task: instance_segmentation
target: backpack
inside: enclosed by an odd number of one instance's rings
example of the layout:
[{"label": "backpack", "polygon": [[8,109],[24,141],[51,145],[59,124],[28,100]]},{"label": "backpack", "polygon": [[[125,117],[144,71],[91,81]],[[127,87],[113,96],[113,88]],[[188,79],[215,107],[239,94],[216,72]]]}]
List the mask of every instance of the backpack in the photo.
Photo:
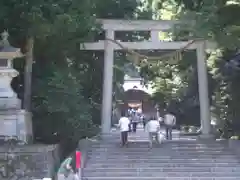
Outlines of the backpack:
[{"label": "backpack", "polygon": [[70,165],[72,161],[72,157],[69,157],[67,158],[62,162],[58,171],[58,173],[63,174],[64,174],[65,178],[66,177],[70,174],[71,171],[66,168],[67,164],[69,164]]}]

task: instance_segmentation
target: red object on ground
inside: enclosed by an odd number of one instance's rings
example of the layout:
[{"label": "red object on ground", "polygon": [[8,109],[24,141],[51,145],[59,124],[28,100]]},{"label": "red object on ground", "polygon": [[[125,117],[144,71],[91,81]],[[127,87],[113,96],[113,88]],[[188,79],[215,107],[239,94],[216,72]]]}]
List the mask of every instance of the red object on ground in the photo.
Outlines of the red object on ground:
[{"label": "red object on ground", "polygon": [[80,169],[81,167],[81,152],[80,151],[76,151],[76,169]]}]

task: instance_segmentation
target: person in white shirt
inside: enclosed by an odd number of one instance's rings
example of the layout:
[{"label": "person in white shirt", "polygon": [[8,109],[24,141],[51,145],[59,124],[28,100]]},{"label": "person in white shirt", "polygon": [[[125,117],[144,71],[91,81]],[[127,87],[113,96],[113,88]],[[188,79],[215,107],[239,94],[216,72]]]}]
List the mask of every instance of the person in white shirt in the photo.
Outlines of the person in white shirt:
[{"label": "person in white shirt", "polygon": [[166,138],[170,140],[172,140],[172,129],[173,127],[176,123],[176,117],[172,114],[174,113],[171,112],[167,113],[164,117],[164,122],[166,129]]},{"label": "person in white shirt", "polygon": [[146,131],[148,132],[149,136],[149,145],[151,149],[153,142],[153,138],[155,138],[157,142],[158,143],[159,143],[158,134],[160,130],[160,124],[158,120],[156,119],[158,118],[153,117],[152,116],[146,125]]},{"label": "person in white shirt", "polygon": [[119,123],[118,125],[120,129],[121,133],[121,142],[122,146],[123,146],[127,145],[128,139],[128,135],[130,122],[129,118],[125,116],[125,113],[122,113],[122,117],[119,119]]}]

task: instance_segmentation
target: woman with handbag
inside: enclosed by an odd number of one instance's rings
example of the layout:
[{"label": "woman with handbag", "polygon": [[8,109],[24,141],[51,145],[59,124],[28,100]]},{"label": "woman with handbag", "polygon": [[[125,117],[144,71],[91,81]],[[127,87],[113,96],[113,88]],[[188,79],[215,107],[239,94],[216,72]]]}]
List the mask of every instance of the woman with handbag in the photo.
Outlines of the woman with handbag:
[{"label": "woman with handbag", "polygon": [[152,148],[153,141],[154,137],[156,141],[159,145],[160,142],[158,138],[159,138],[160,126],[159,122],[155,117],[151,117],[149,121],[146,126],[146,131],[148,132],[149,138],[149,147]]}]

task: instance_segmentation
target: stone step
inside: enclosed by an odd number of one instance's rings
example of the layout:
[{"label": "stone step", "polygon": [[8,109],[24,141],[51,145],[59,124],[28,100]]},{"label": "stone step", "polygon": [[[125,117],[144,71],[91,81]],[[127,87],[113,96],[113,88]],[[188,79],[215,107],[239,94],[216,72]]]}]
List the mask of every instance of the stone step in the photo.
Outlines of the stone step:
[{"label": "stone step", "polygon": [[[181,145],[203,145],[214,146],[218,146],[223,144],[227,142],[227,141],[212,140],[204,141],[206,140],[201,140],[186,138],[180,138],[176,136],[172,138],[174,139],[172,140],[164,140],[165,145],[166,144]],[[112,137],[106,140],[97,140],[93,143],[95,144],[99,144],[110,145],[109,142],[110,141],[114,141],[114,143],[116,143],[120,142],[120,136],[114,136],[116,137],[110,136]],[[133,140],[137,139],[138,140],[143,140],[139,142],[148,142],[148,137],[139,137],[129,136],[129,140]]]},{"label": "stone step", "polygon": [[[161,150],[164,151],[170,150],[179,151],[214,151],[220,152],[225,151],[229,151],[229,148],[227,147],[223,147],[219,148],[215,147],[211,148],[205,147],[200,148],[198,147],[165,147],[164,145],[160,144],[153,144],[153,148],[150,149],[153,151]],[[127,146],[129,147],[121,147],[121,145],[118,145],[110,147],[99,147],[93,148],[90,150],[95,151],[116,151],[114,150],[123,151],[142,151],[149,150],[149,144],[145,144],[144,146],[138,146],[134,147],[130,145]]]},{"label": "stone step", "polygon": [[184,158],[186,159],[177,158],[173,159],[167,158],[146,159],[140,158],[139,159],[133,158],[125,158],[118,157],[120,158],[112,159],[107,159],[101,158],[103,159],[90,158],[86,161],[89,163],[149,163],[169,163],[167,162],[176,163],[197,163],[195,162],[202,163],[222,163],[226,162],[231,163],[239,163],[240,165],[240,160],[238,159],[226,159],[228,158],[222,159],[223,158],[217,159],[211,159],[203,158],[205,159],[191,158]]},{"label": "stone step", "polygon": [[[191,148],[195,147],[200,148],[220,148],[227,147],[227,144],[229,143],[213,145],[209,144],[179,144],[176,142],[162,142],[161,146],[164,147],[187,147]],[[107,148],[116,146],[115,147],[120,145],[120,140],[119,142],[107,143],[108,144],[97,143],[91,144],[91,147],[95,148],[100,147],[107,147]],[[139,146],[140,147],[144,147],[144,146],[149,144],[149,141],[144,141],[146,142],[128,142],[129,146],[135,148]]]},{"label": "stone step", "polygon": [[[219,146],[224,144],[228,141],[221,142],[215,141],[204,141],[192,140],[174,139],[172,140],[164,140],[164,144],[169,145],[177,146],[178,145],[186,145],[193,146],[197,145],[202,146],[200,145],[211,146]],[[108,142],[110,141],[103,141],[99,140],[101,141],[96,141],[92,144],[95,145],[112,145]],[[149,142],[148,137],[144,138],[140,138],[141,142],[140,140],[139,143],[144,143]],[[110,139],[115,142],[113,143],[116,144],[120,142],[120,137],[116,137],[118,138],[114,138]],[[129,138],[129,140],[133,140],[129,142],[131,143],[134,143],[135,138]]]},{"label": "stone step", "polygon": [[179,157],[184,159],[187,158],[221,158],[219,157],[226,158],[235,158],[236,156],[235,154],[229,153],[223,154],[225,153],[214,154],[209,153],[187,154],[170,152],[168,153],[161,153],[163,152],[153,153],[151,154],[147,152],[145,153],[135,153],[137,154],[129,153],[117,153],[113,154],[105,153],[95,153],[97,154],[92,153],[88,153],[88,157],[104,158],[108,158],[110,159],[118,157],[125,158],[171,158],[179,158]]},{"label": "stone step", "polygon": [[213,151],[207,150],[198,151],[190,150],[176,150],[170,149],[166,150],[160,149],[151,149],[147,148],[149,149],[133,150],[127,150],[129,149],[121,150],[109,150],[93,151],[89,151],[89,154],[94,154],[107,153],[112,155],[117,154],[146,154],[160,154],[158,153],[166,154],[177,153],[182,155],[183,154],[188,154],[192,155],[199,154],[217,154],[215,155],[222,154],[227,154],[225,155],[233,154],[233,152],[229,150],[220,151],[216,151],[212,150]]},{"label": "stone step", "polygon": [[183,162],[173,163],[169,162],[165,163],[158,162],[160,163],[134,163],[130,164],[126,163],[92,163],[92,164],[88,162],[86,168],[152,168],[177,167],[194,167],[198,168],[203,167],[239,167],[240,164],[235,162],[230,163],[228,162],[217,163],[211,162],[206,163],[194,162]]},{"label": "stone step", "polygon": [[132,154],[124,153],[112,154],[104,153],[93,155],[95,154],[88,154],[88,157],[96,157],[97,159],[102,158],[106,159],[106,158],[110,159],[117,158],[154,158],[183,158],[181,159],[190,158],[212,158],[214,159],[222,157],[223,158],[234,158],[237,156],[233,154],[228,153],[230,154],[189,154],[171,153],[164,153],[158,152],[160,153],[155,153],[151,154],[147,153],[142,153]]},{"label": "stone step", "polygon": [[[222,142],[216,141],[201,141],[194,139],[188,140],[190,139],[183,139],[185,138],[180,139],[176,137],[174,137],[173,140],[163,140],[164,144],[171,145],[202,145],[215,146],[219,146],[227,143],[227,141],[220,141]],[[113,138],[106,141],[96,140],[93,143],[93,145],[101,144],[106,145],[112,145],[108,142],[113,142],[115,144],[119,143],[121,141],[120,137],[116,137],[118,138]],[[135,142],[144,143],[149,142],[149,141],[148,137],[140,138],[138,138],[132,137],[128,139],[128,142],[133,143],[134,143],[134,140],[139,140]]]},{"label": "stone step", "polygon": [[239,159],[221,159],[223,158],[215,159],[180,159],[182,158],[176,159],[164,159],[158,158],[160,159],[142,159],[144,158],[138,159],[122,159],[120,158],[116,160],[117,159],[94,159],[92,158],[88,160],[88,163],[109,163],[107,164],[114,163],[146,163],[150,164],[151,163],[169,163],[167,162],[176,163],[192,163],[196,162],[201,163],[209,163],[207,162],[221,163],[225,162],[232,163],[238,163],[240,162]]},{"label": "stone step", "polygon": [[150,153],[150,152],[133,153],[123,152],[107,153],[103,152],[104,153],[88,153],[88,155],[92,155],[97,157],[101,157],[105,155],[105,156],[110,157],[114,157],[118,156],[127,157],[127,156],[134,157],[144,157],[142,156],[151,157],[162,157],[167,156],[165,157],[174,156],[176,157],[181,156],[179,157],[186,156],[202,156],[204,157],[213,156],[217,157],[222,156],[229,157],[234,156],[236,155],[230,152],[226,153],[188,153],[190,154],[185,153],[173,152],[169,151],[167,154],[167,152],[163,152],[159,151],[160,152],[154,152]]},{"label": "stone step", "polygon": [[[164,140],[163,143],[164,145],[179,146],[202,146],[215,147],[219,147],[227,143],[226,141],[224,142],[218,142],[214,141],[208,142],[204,141],[188,140],[181,140],[177,139],[175,140]],[[92,144],[93,146],[97,145],[101,145],[110,146],[113,144],[119,144],[121,140],[119,139],[121,138],[116,138],[118,139],[112,139],[112,143],[109,143],[109,141],[106,142],[102,141],[96,141]],[[128,142],[131,144],[145,144],[149,142],[148,138],[142,139],[144,138],[139,139],[139,141],[133,141],[136,140],[131,138]]]},{"label": "stone step", "polygon": [[105,156],[110,157],[121,157],[119,156],[126,157],[157,157],[155,156],[162,157],[166,156],[183,157],[211,157],[209,156],[216,157],[224,156],[227,157],[232,157],[236,155],[230,152],[228,153],[192,153],[187,154],[189,153],[173,152],[169,151],[169,153],[159,151],[161,152],[151,152],[153,153],[145,152],[140,152],[132,153],[124,152],[126,153],[120,152],[110,153],[106,152],[98,153],[88,153],[88,156],[92,156],[101,157]]},{"label": "stone step", "polygon": [[207,177],[211,177],[215,178],[222,177],[240,177],[240,172],[232,172],[228,173],[224,172],[180,172],[182,173],[176,172],[146,172],[142,171],[138,172],[121,172],[114,171],[116,172],[111,172],[105,171],[107,172],[92,172],[87,174],[87,177],[150,177],[148,178],[155,177],[162,177],[160,178],[167,177]]},{"label": "stone step", "polygon": [[[186,150],[190,149],[199,150],[205,149],[204,150],[208,149],[211,150],[223,150],[228,148],[223,146],[218,147],[214,147],[198,146],[169,146],[171,145],[167,146],[166,144],[156,144],[154,143],[153,145],[159,148],[164,149],[179,149]],[[148,148],[149,143],[140,144],[136,143],[137,144],[128,144],[128,148],[126,149],[131,149]],[[91,147],[98,150],[99,149],[109,149],[114,148],[116,149],[121,147],[121,144],[114,144],[110,146],[101,146]]]},{"label": "stone step", "polygon": [[162,150],[156,151],[151,151],[151,148],[150,150],[140,151],[142,152],[136,151],[137,152],[131,151],[124,151],[126,152],[120,151],[116,151],[112,152],[108,151],[96,152],[91,152],[87,153],[90,155],[94,155],[98,156],[98,155],[102,156],[103,154],[107,154],[112,156],[125,155],[158,155],[162,155],[166,154],[168,155],[177,154],[182,156],[183,155],[195,155],[193,156],[200,155],[233,155],[233,153],[229,151],[230,152],[208,152],[210,151],[200,152],[184,151],[175,151],[169,150],[168,152],[166,151],[160,151]]},{"label": "stone step", "polygon": [[[225,147],[219,148],[209,148],[203,147],[205,148],[189,147],[164,147],[163,145],[159,145],[153,144],[153,146],[152,150],[170,150],[189,151],[193,150],[198,151],[225,151],[229,150],[229,149]],[[145,146],[141,147],[131,147],[130,145],[126,148],[121,148],[121,146],[120,145],[112,147],[97,147],[93,150],[96,151],[106,151],[106,150],[110,151],[117,150],[121,151],[121,149],[126,149],[130,151],[135,151],[139,150],[140,151],[144,150],[149,149],[149,147],[147,143]]]},{"label": "stone step", "polygon": [[118,177],[112,176],[114,177],[91,177],[83,178],[83,180],[239,180],[239,179],[238,175],[237,177],[219,177],[215,178],[211,176],[209,177],[188,177],[190,176],[184,177],[173,177],[175,178],[169,177],[170,178],[166,177]]},{"label": "stone step", "polygon": [[154,144],[153,148],[149,149],[148,144],[149,146],[147,134],[140,129],[136,134],[130,133],[129,140],[129,146],[126,148],[121,148],[119,143],[120,141],[119,132],[114,132],[104,141],[98,142],[92,145],[91,150],[88,154],[88,161],[85,168],[83,170],[83,174],[87,180],[154,180],[152,179],[161,180],[240,180],[240,162],[230,150],[225,146],[223,142],[211,141],[204,141],[180,139],[177,137],[172,141],[165,141],[160,145]]},{"label": "stone step", "polygon": [[[221,144],[217,145],[198,144],[181,144],[171,143],[167,143],[163,142],[161,145],[163,146],[161,147],[187,147],[192,148],[196,147],[199,148],[222,148],[225,147]],[[91,147],[96,148],[100,147],[107,148],[117,146],[119,146],[120,142],[119,143],[113,142],[115,143],[103,144],[92,144]],[[138,146],[143,147],[144,147],[144,146],[149,144],[149,142],[129,142],[129,146],[133,147],[133,148]]]},{"label": "stone step", "polygon": [[151,168],[148,167],[144,168],[105,168],[84,168],[84,173],[104,172],[108,171],[109,172],[148,172],[228,172],[240,172],[240,166],[236,167],[173,167]]},{"label": "stone step", "polygon": [[[202,146],[215,147],[219,147],[227,143],[226,141],[224,142],[218,142],[214,141],[208,142],[204,141],[204,142],[193,140],[182,140],[176,139],[178,140],[165,140],[164,139],[163,144],[167,145],[176,146]],[[109,143],[109,141],[106,142],[102,141],[97,141],[93,142],[93,146],[97,145],[101,145],[110,146],[113,144],[119,144],[120,142],[120,138],[116,138],[118,139],[112,139],[113,141],[113,143]],[[131,141],[128,141],[129,143],[134,144],[145,144],[149,142],[148,138],[142,139],[144,138],[140,138],[141,141],[134,142],[135,139],[128,139]]]},{"label": "stone step", "polygon": [[129,155],[123,154],[113,155],[105,154],[99,155],[99,154],[95,156],[93,154],[92,156],[88,155],[89,157],[93,157],[97,159],[108,159],[125,158],[129,158],[133,159],[135,158],[140,159],[138,158],[157,159],[168,159],[183,158],[181,159],[190,158],[211,158],[213,159],[221,157],[221,158],[228,159],[237,158],[233,155],[229,154],[230,155],[220,154],[203,154],[189,155],[173,154],[169,155],[160,153],[158,154],[147,155],[145,154],[135,154]]},{"label": "stone step", "polygon": [[135,156],[144,155],[150,156],[163,155],[180,155],[178,156],[187,155],[221,155],[235,155],[234,153],[230,151],[218,152],[197,152],[189,151],[191,152],[185,151],[187,152],[179,151],[173,151],[169,149],[168,151],[164,151],[160,150],[156,151],[151,151],[153,150],[149,149],[148,150],[140,152],[138,151],[134,152],[126,151],[117,151],[111,152],[107,151],[99,152],[89,152],[87,153],[91,155],[102,156],[104,154],[106,154],[110,156],[121,155],[130,155],[132,156],[137,155]]},{"label": "stone step", "polygon": [[201,164],[200,163],[204,164],[203,163],[207,164],[212,163],[214,163],[219,164],[227,162],[228,163],[239,163],[239,160],[205,160],[171,160],[151,160],[127,160],[109,161],[110,160],[102,161],[97,161],[93,159],[91,159],[87,161],[87,163],[92,164],[100,164],[102,163],[113,164],[117,162],[119,164],[130,164],[128,163],[135,164],[141,164],[143,163],[147,165],[151,165],[153,166],[157,164],[161,165],[162,164],[172,163],[177,164],[184,164],[197,163]]},{"label": "stone step", "polygon": [[148,164],[165,163],[226,163],[224,162],[233,163],[239,163],[240,165],[240,160],[238,159],[202,159],[120,159],[120,158],[115,160],[107,159],[97,160],[93,158],[89,158],[87,161],[87,163],[91,164],[92,163],[103,163],[112,164],[116,162],[119,163],[144,163]]}]

